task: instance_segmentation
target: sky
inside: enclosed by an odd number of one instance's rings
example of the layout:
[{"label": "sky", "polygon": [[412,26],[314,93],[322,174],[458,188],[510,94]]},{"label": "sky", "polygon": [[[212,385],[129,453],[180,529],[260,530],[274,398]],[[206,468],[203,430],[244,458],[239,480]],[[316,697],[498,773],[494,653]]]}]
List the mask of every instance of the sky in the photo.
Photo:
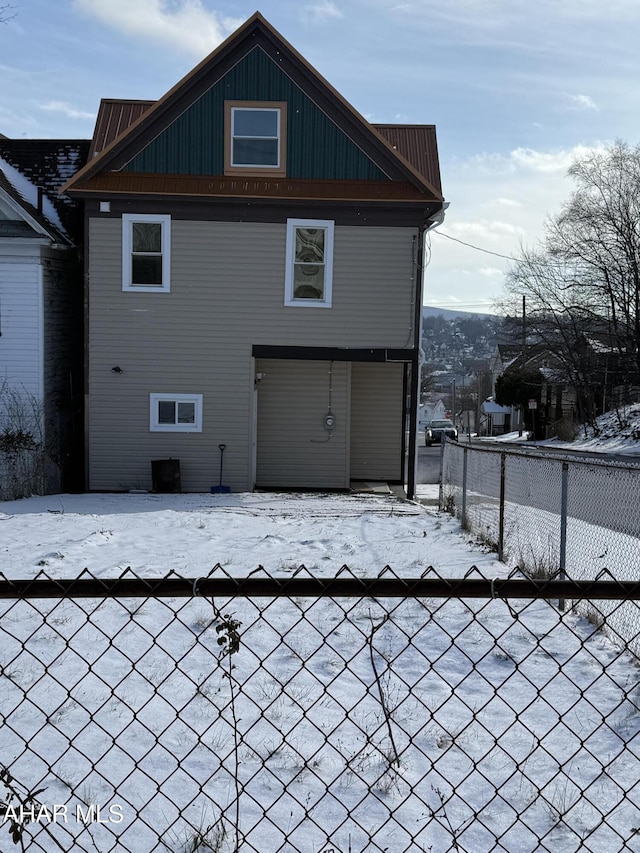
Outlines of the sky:
[{"label": "sky", "polygon": [[250,4],[220,0],[12,0],[4,15],[14,15],[0,27],[0,133],[13,138],[90,138],[100,97],[158,99],[257,8],[369,122],[436,124],[444,194],[449,206],[444,224],[432,233],[425,291],[425,304],[476,311],[494,311],[503,294],[510,257],[542,239],[546,217],[558,212],[573,188],[565,173],[574,158],[621,138],[633,145],[640,141],[640,55],[637,50],[640,4],[635,0],[536,0],[309,0],[254,0]]}]

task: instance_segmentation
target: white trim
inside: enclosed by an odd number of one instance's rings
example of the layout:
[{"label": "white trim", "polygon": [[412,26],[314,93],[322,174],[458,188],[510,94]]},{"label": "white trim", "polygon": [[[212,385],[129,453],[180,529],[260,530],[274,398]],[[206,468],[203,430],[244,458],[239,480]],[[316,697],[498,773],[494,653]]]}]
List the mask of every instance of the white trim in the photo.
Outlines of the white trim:
[{"label": "white trim", "polygon": [[[122,287],[123,291],[146,292],[170,292],[170,277],[171,221],[170,215],[145,214],[122,214]],[[162,279],[162,285],[142,285],[132,283],[131,278],[132,271],[131,264],[133,223],[146,222],[161,224]]]},{"label": "white trim", "polygon": [[[285,290],[284,305],[289,306],[316,308],[332,308],[333,251],[334,247],[334,220],[287,219],[286,247]],[[316,228],[325,230],[324,253],[324,299],[294,298],[294,271],[297,228]]]},{"label": "white trim", "polygon": [[44,337],[44,270],[41,262],[38,266],[38,292],[37,296],[38,300],[38,346],[39,350],[38,365],[38,399],[42,405],[41,414],[42,421],[41,425],[44,436],[45,423],[44,419],[45,385],[44,370],[45,372],[44,359],[45,342]]},{"label": "white trim", "polygon": [[[150,393],[150,410],[149,431],[154,432],[202,432],[203,414],[203,394]],[[186,402],[194,404],[194,423],[177,423],[163,424],[159,423],[159,410],[157,405],[161,402],[168,402],[181,403]]]},{"label": "white trim", "polygon": [[[40,234],[46,239],[47,243],[51,243],[54,239],[53,235],[47,230],[10,196],[4,189],[0,188],[0,201],[6,204],[8,208],[18,214],[19,220],[15,221],[24,221],[36,232]],[[32,239],[34,238],[2,238],[4,239],[19,240]]]}]

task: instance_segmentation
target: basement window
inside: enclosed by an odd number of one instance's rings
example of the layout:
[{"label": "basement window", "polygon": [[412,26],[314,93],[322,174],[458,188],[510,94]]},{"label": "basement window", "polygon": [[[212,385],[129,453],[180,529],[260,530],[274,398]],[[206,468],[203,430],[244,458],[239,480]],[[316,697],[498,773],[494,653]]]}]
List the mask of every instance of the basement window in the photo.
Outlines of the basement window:
[{"label": "basement window", "polygon": [[150,431],[167,432],[202,432],[203,394],[171,394],[151,393],[150,398]]}]

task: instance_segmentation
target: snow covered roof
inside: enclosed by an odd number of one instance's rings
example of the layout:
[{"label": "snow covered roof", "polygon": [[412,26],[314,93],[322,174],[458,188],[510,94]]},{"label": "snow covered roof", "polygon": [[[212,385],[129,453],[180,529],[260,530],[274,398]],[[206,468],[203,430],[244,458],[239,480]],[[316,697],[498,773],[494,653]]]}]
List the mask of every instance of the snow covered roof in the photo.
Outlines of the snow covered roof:
[{"label": "snow covered roof", "polygon": [[490,400],[485,400],[481,405],[481,411],[485,414],[493,415],[500,414],[509,414],[511,411],[510,407],[506,406],[502,406]]},{"label": "snow covered roof", "polygon": [[69,242],[57,212],[47,197],[21,173],[0,157],[0,200],[4,199],[7,206],[20,216],[20,220],[4,220],[0,229],[1,236],[46,236],[58,243],[65,243]]},{"label": "snow covered roof", "polygon": [[17,205],[35,230],[44,233],[57,242],[74,243],[79,241],[81,233],[81,210],[73,200],[58,195],[59,188],[86,162],[89,140],[16,140],[0,138],[0,189],[11,206]]}]

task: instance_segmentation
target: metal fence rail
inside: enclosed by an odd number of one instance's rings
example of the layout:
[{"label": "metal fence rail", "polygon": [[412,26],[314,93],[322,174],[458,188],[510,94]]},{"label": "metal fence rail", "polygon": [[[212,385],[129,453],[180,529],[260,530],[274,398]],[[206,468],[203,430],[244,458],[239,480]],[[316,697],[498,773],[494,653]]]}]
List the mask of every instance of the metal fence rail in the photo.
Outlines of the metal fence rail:
[{"label": "metal fence rail", "polygon": [[0,847],[47,851],[289,851],[293,852],[436,851],[596,851],[606,853],[638,849],[640,838],[640,676],[632,656],[605,639],[594,623],[554,608],[550,600],[588,598],[597,611],[605,601],[612,610],[640,598],[640,583],[482,577],[475,568],[459,579],[441,578],[431,569],[419,578],[400,578],[388,570],[375,579],[356,576],[345,567],[336,579],[310,577],[303,566],[294,577],[274,578],[259,572],[240,579],[214,573],[199,579],[95,578],[0,580],[0,802]]},{"label": "metal fence rail", "polygon": [[[640,575],[640,462],[580,456],[531,449],[447,442],[443,450],[441,507],[457,514],[466,528],[497,549],[500,558],[525,568],[531,573],[543,576],[566,572],[573,577],[587,579],[608,575],[622,581],[635,581]],[[640,657],[640,644],[634,640],[640,630],[640,610],[633,605],[610,612],[604,608],[608,630],[616,632]]]}]

